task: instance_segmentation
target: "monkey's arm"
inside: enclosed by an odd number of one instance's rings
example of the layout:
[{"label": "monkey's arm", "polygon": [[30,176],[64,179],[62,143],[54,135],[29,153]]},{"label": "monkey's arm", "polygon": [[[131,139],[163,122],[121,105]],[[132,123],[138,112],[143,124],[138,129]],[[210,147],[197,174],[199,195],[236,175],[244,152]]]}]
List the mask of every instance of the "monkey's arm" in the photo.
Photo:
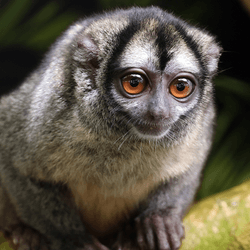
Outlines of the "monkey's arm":
[{"label": "monkey's arm", "polygon": [[[85,249],[96,250],[107,250],[107,248],[100,243],[86,231],[75,209],[68,204],[62,192],[62,188],[59,186],[46,183],[42,183],[34,181],[24,176],[20,175],[18,171],[10,166],[2,169],[1,172],[3,182],[1,184],[6,190],[16,210],[18,216],[22,224],[18,225],[13,225],[12,231],[8,232],[10,237],[14,238],[19,240],[20,249],[25,246],[28,249],[72,250],[77,249],[81,250]],[[42,236],[42,240],[45,239],[46,247],[40,243],[40,239],[36,241],[35,238]]]},{"label": "monkey's arm", "polygon": [[146,204],[141,205],[138,215],[125,226],[123,231],[121,231],[115,244],[114,245],[114,249],[142,249],[165,250],[177,250],[181,245],[181,241],[184,236],[184,229],[182,223],[182,219],[186,210],[193,200],[199,183],[200,175],[199,171],[193,171],[195,172],[190,171],[181,176],[172,179],[168,182],[160,186],[149,198]]}]

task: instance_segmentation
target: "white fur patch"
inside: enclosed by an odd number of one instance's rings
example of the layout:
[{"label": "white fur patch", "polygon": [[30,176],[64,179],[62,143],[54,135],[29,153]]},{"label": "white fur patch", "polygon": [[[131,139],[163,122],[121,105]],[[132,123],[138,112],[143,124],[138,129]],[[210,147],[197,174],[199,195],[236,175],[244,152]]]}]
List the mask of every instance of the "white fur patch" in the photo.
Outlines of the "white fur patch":
[{"label": "white fur patch", "polygon": [[191,51],[183,41],[182,41],[171,52],[173,53],[173,57],[172,58],[168,63],[166,67],[165,72],[169,73],[169,74],[177,72],[188,72],[194,74],[195,74],[199,73],[200,69],[199,67],[199,63],[196,58],[192,51]]}]

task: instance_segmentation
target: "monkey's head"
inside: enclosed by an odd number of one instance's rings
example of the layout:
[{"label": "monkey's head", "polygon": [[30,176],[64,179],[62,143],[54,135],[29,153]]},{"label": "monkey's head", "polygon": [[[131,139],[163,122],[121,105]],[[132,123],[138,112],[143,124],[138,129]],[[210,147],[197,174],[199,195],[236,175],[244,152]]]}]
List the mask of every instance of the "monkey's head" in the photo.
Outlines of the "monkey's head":
[{"label": "monkey's head", "polygon": [[73,75],[76,86],[75,93],[82,123],[98,132],[120,136],[125,134],[137,139],[175,140],[187,135],[188,131],[192,130],[195,123],[214,118],[209,109],[213,104],[213,87],[211,81],[212,76],[216,73],[220,50],[213,37],[204,31],[189,25],[183,21],[158,8],[133,8],[129,10],[119,11],[119,15],[115,12],[110,16],[102,16],[98,19],[88,21],[86,26],[80,33],[75,42],[73,70]]}]

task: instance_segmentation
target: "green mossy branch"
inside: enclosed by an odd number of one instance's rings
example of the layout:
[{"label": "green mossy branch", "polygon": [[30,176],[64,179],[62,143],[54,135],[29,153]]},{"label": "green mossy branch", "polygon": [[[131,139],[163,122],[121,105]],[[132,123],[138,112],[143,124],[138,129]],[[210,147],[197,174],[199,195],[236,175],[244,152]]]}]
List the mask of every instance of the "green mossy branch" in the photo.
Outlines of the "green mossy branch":
[{"label": "green mossy branch", "polygon": [[187,215],[184,220],[186,235],[181,250],[241,250],[250,249],[250,180],[238,186],[231,189],[217,194],[207,198],[195,204]]}]

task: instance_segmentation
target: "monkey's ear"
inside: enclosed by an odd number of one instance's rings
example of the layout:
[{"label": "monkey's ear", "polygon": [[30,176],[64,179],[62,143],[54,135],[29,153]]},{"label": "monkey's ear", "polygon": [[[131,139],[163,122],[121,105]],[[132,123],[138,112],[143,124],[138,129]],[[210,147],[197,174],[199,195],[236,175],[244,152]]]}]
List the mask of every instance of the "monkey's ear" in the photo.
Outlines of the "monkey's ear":
[{"label": "monkey's ear", "polygon": [[94,40],[88,35],[83,35],[77,42],[77,52],[74,57],[77,61],[83,62],[89,64],[92,68],[97,69],[99,66],[98,53],[99,55],[99,49]]},{"label": "monkey's ear", "polygon": [[201,30],[197,28],[190,27],[188,34],[195,38],[196,41],[198,45],[198,50],[200,50],[204,60],[207,66],[209,73],[212,74],[216,73],[218,66],[219,59],[221,55],[222,51],[222,49],[218,43],[216,42],[214,37],[205,31]]},{"label": "monkey's ear", "polygon": [[213,39],[212,41],[203,47],[204,58],[207,64],[208,70],[211,74],[216,73],[218,66],[219,59],[221,55],[222,51],[222,49]]}]

